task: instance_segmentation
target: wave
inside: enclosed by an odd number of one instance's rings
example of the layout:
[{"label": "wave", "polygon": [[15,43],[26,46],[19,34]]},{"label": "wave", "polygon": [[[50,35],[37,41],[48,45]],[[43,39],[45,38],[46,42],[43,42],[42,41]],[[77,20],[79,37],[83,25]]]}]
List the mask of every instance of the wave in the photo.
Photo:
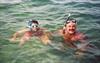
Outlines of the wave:
[{"label": "wave", "polygon": [[51,2],[59,4],[64,4],[72,2],[84,2],[95,3],[99,3],[100,1],[96,0],[92,1],[94,0],[50,0]]},{"label": "wave", "polygon": [[0,3],[5,4],[13,4],[20,3],[24,1],[31,1],[29,0],[0,0]]},{"label": "wave", "polygon": [[71,0],[49,0],[54,3],[63,4],[71,2]]}]

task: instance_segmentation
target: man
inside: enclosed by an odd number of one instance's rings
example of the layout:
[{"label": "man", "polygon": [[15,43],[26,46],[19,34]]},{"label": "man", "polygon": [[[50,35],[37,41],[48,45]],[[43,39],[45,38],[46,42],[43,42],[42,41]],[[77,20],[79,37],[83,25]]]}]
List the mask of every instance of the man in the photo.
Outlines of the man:
[{"label": "man", "polygon": [[[72,19],[68,19],[65,24],[62,30],[61,28],[59,31],[60,35],[62,35],[64,39],[64,43],[70,47],[73,48],[75,48],[83,50],[86,48],[84,47],[88,45],[88,42],[86,40],[87,38],[84,34],[77,31],[77,24],[76,20]],[[76,42],[80,42],[82,44],[77,45]]]},{"label": "man", "polygon": [[20,40],[19,46],[21,46],[26,42],[29,40],[30,40],[31,37],[35,36],[39,38],[43,43],[44,44],[46,45],[51,42],[49,39],[50,33],[45,31],[47,29],[41,28],[40,29],[39,25],[38,21],[34,20],[30,21],[28,23],[28,28],[22,29],[24,30],[17,31],[17,32],[13,34],[13,37],[9,40],[14,42],[15,40],[16,42],[16,38],[21,35],[23,34],[23,35]]}]

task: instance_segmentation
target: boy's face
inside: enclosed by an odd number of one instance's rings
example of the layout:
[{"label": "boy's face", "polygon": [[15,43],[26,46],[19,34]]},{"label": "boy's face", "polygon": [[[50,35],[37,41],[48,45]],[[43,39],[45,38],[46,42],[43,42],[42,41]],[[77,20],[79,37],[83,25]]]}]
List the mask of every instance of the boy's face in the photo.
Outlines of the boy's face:
[{"label": "boy's face", "polygon": [[37,31],[38,25],[39,24],[33,23],[32,24],[32,29],[33,31]]}]

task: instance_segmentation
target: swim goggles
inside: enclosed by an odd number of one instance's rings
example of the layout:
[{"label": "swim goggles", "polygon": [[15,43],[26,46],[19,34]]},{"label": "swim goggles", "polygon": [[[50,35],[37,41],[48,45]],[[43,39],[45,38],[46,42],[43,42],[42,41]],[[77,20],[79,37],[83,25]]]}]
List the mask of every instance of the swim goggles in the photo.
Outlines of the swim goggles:
[{"label": "swim goggles", "polygon": [[31,27],[33,28],[37,28],[38,26],[38,24],[32,23]]},{"label": "swim goggles", "polygon": [[76,20],[70,20],[66,21],[66,24],[71,23],[69,22],[76,23],[77,23]]}]

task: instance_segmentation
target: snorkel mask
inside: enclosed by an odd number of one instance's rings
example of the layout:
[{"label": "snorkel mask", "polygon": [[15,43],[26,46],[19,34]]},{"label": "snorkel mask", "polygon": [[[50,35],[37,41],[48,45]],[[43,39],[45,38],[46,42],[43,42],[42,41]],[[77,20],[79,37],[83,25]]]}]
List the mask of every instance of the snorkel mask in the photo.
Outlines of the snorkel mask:
[{"label": "snorkel mask", "polygon": [[66,21],[66,24],[71,23],[69,22],[76,23],[77,23],[75,19],[70,19]]},{"label": "snorkel mask", "polygon": [[77,25],[77,21],[69,16],[72,16],[69,14],[64,24],[65,25],[71,22],[76,23]]}]

